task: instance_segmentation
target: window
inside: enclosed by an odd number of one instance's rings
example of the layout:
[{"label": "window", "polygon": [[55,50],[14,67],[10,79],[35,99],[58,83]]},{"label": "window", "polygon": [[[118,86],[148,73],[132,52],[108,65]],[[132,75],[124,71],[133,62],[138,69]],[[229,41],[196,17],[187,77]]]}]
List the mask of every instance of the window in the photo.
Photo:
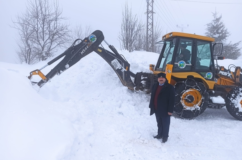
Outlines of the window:
[{"label": "window", "polygon": [[211,49],[210,44],[209,42],[197,41],[197,52],[196,65],[196,69],[201,70],[210,70],[210,66],[212,65],[211,56]]},{"label": "window", "polygon": [[166,41],[165,43],[165,47],[163,55],[160,63],[159,68],[163,70],[161,71],[165,71],[166,65],[167,64],[171,64],[172,59],[175,46],[176,40],[176,39],[171,40],[173,41]]},{"label": "window", "polygon": [[175,62],[173,69],[173,71],[186,71],[191,70],[192,53],[192,47],[193,41],[189,39],[181,38],[179,44],[176,55]]}]

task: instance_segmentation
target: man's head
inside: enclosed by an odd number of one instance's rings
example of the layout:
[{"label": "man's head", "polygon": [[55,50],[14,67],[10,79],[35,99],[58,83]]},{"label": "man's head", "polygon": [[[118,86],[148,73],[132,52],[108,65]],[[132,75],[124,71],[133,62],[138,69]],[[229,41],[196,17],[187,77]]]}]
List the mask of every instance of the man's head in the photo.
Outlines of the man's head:
[{"label": "man's head", "polygon": [[184,49],[188,46],[186,44],[181,44],[181,49]]},{"label": "man's head", "polygon": [[158,78],[158,82],[161,84],[165,83],[166,79],[166,74],[164,73],[159,73],[158,75],[157,73]]}]

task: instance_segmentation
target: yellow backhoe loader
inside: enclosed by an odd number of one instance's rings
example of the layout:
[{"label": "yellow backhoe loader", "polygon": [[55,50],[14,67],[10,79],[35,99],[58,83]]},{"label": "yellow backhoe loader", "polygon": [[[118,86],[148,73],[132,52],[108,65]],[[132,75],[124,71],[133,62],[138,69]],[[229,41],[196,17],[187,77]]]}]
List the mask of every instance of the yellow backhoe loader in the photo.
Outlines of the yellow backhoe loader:
[{"label": "yellow backhoe loader", "polygon": [[[241,68],[233,65],[231,65],[226,69],[222,66],[214,63],[224,58],[219,55],[222,53],[222,44],[215,43],[213,38],[192,34],[176,32],[172,32],[167,34],[162,37],[163,47],[157,62],[156,65],[151,65],[149,66],[152,73],[147,73],[139,72],[135,74],[130,71],[130,65],[126,60],[113,46],[108,44],[104,39],[103,33],[98,29],[83,40],[77,39],[66,51],[49,62],[45,66],[39,69],[30,72],[29,80],[34,75],[39,75],[42,79],[38,82],[31,82],[41,87],[57,74],[60,74],[90,53],[94,51],[104,59],[113,69],[119,78],[123,85],[132,90],[150,92],[152,86],[157,79],[157,74],[161,72],[166,73],[166,77],[169,83],[175,87],[176,95],[174,110],[178,117],[190,119],[199,116],[207,107],[214,108],[220,108],[224,105],[213,103],[210,98],[220,96],[225,100],[227,111],[235,118],[242,121],[242,79]],[[41,72],[42,69],[53,63],[64,56],[64,58],[46,75]],[[99,46],[103,40],[104,40],[112,51],[109,51],[104,48]]]}]

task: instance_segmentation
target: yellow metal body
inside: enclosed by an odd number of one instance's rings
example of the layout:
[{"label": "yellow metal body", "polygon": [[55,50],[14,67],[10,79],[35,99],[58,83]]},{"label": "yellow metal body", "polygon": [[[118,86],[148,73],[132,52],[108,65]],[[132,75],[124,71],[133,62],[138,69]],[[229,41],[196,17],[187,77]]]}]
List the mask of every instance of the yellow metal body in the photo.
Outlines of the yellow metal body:
[{"label": "yellow metal body", "polygon": [[[177,72],[173,73],[171,69],[170,77],[171,77],[173,77],[181,79],[185,79],[189,76],[193,76],[195,78],[199,78],[199,79],[203,80],[203,81],[207,86],[210,89],[214,89],[214,85],[217,83],[214,81],[209,81],[207,80],[199,74],[195,72],[179,72],[175,73]],[[172,78],[171,79],[169,82],[169,83],[173,85],[175,84],[174,81],[172,81]],[[153,71],[154,75],[155,74],[161,73],[161,71]],[[169,78],[168,76],[167,78]]]},{"label": "yellow metal body", "polygon": [[149,68],[151,71],[154,71],[154,66],[155,65],[151,64],[150,63]]},{"label": "yellow metal body", "polygon": [[241,68],[240,67],[236,67],[235,72],[235,82],[238,83],[240,82],[240,78]]},{"label": "yellow metal body", "polygon": [[174,73],[171,75],[177,78],[180,78],[185,79],[189,76],[193,76],[194,78],[198,78],[202,80],[204,83],[205,81],[205,83],[209,89],[214,89],[215,82],[213,81],[211,81],[207,80],[199,74],[195,72],[185,72],[181,73]]},{"label": "yellow metal body", "polygon": [[173,37],[177,36],[182,37],[193,38],[202,40],[207,41],[214,42],[215,39],[210,37],[203,36],[194,34],[191,34],[179,32],[171,32],[167,34],[162,37],[163,40]]},{"label": "yellow metal body", "polygon": [[39,70],[35,70],[31,72],[30,71],[30,76],[27,78],[31,79],[32,77],[32,75],[38,75],[44,80],[46,80],[47,79],[43,73]]},{"label": "yellow metal body", "polygon": [[215,84],[222,85],[234,85],[235,83],[233,80],[224,76],[220,76],[217,80],[217,83]]},{"label": "yellow metal body", "polygon": [[[236,86],[235,80],[229,78],[224,76],[219,75],[219,78],[217,80],[216,85],[231,86]],[[226,91],[227,92],[231,91],[231,88],[227,88],[225,89]]]},{"label": "yellow metal body", "polygon": [[171,83],[171,79],[173,66],[174,65],[168,64],[166,66],[166,72],[165,70],[167,81],[168,79],[168,83]]},{"label": "yellow metal body", "polygon": [[[236,73],[230,72],[231,74],[231,78],[225,77],[227,76],[219,75],[218,74],[219,78],[217,80],[216,85],[231,86],[237,86],[240,82],[240,78],[241,74],[240,76],[241,69],[240,67],[236,67],[235,72]],[[232,89],[230,88],[229,88],[224,89],[228,92]],[[221,65],[220,70],[222,70],[223,72],[224,68],[223,65],[222,67]]]},{"label": "yellow metal body", "polygon": [[[177,72],[177,73],[172,72],[173,65],[169,64],[167,64],[165,74],[166,72],[166,77],[168,81],[170,84],[175,85],[176,83],[172,77],[181,79],[185,79],[189,76],[193,76],[194,78],[198,78],[202,80],[206,84],[209,89],[214,89],[215,82],[207,80],[199,74],[195,72],[181,72],[183,73]],[[214,42],[214,38],[212,38],[204,36],[193,34],[184,33],[180,32],[171,32],[165,35],[164,35],[162,39],[164,40],[169,39],[169,38],[178,36],[181,37],[193,38],[202,40],[212,42]],[[155,71],[154,69],[154,65],[150,65],[150,70],[155,74],[161,73],[161,71]]]},{"label": "yellow metal body", "polygon": [[[215,85],[232,86],[236,86],[237,83],[240,83],[239,79],[240,77],[241,68],[236,66],[235,73],[232,73],[231,71],[231,78],[226,77],[221,75],[217,75],[220,77],[217,80],[217,82],[210,80],[205,79],[203,76],[196,72],[172,72],[173,65],[169,64],[167,64],[165,72],[166,73],[166,77],[169,83],[175,86],[176,82],[174,79],[174,78],[183,79],[187,79],[188,76],[192,76],[195,78],[201,79],[207,87],[208,89],[213,90]],[[184,37],[198,39],[210,42],[214,42],[215,39],[210,37],[203,36],[194,34],[183,33],[179,32],[171,32],[169,33],[164,35],[162,38],[164,40],[174,37]],[[154,65],[150,65],[150,70],[155,74],[161,73],[163,71],[158,71],[154,70]],[[228,92],[231,90],[228,86],[228,88],[226,88],[227,93]],[[224,69],[223,65],[220,69],[220,70],[224,70]]]}]

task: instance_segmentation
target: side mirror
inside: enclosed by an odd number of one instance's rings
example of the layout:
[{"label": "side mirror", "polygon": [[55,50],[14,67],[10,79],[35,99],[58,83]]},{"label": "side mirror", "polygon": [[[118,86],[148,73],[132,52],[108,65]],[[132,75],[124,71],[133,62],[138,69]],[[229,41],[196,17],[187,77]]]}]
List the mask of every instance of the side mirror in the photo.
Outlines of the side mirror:
[{"label": "side mirror", "polygon": [[218,60],[224,60],[226,58],[221,56],[220,56],[219,55]]},{"label": "side mirror", "polygon": [[150,64],[149,67],[150,70],[153,71],[154,71],[154,66],[156,65]]},{"label": "side mirror", "polygon": [[218,60],[224,60],[226,58],[222,56],[215,56],[215,59]]},{"label": "side mirror", "polygon": [[221,43],[215,43],[213,46],[213,55],[216,56],[221,55],[223,51],[223,44]]}]

